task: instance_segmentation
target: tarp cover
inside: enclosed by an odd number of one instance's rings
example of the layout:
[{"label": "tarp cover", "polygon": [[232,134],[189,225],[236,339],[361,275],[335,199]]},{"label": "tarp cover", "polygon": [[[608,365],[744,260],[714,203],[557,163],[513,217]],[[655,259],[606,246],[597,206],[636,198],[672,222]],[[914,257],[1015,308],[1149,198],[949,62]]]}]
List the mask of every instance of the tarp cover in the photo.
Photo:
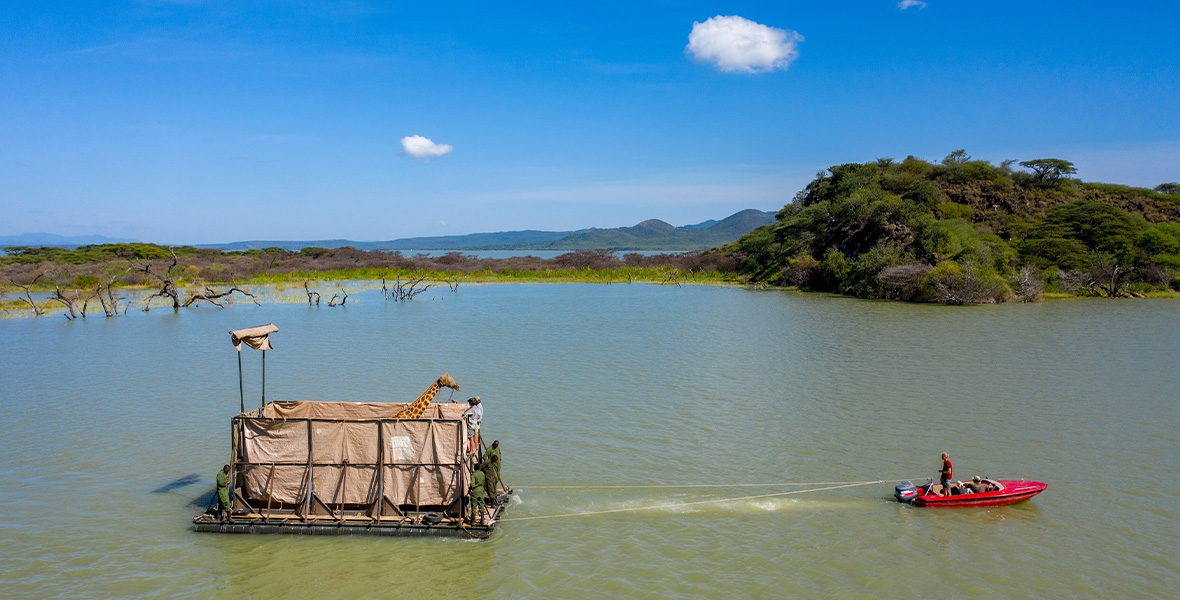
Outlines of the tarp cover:
[{"label": "tarp cover", "polygon": [[243,343],[252,348],[258,350],[269,350],[273,349],[269,340],[269,334],[279,331],[278,327],[273,324],[269,324],[261,326],[233,331],[229,332],[231,336],[231,341],[236,350],[241,351],[241,346]]},{"label": "tarp cover", "polygon": [[380,422],[376,419],[389,419],[407,404],[401,403],[288,402],[268,404],[261,412],[262,419],[241,419],[241,460],[250,463],[239,472],[239,486],[251,501],[302,504],[306,499],[309,461],[314,464],[312,487],[316,498],[328,505],[374,505],[380,493],[395,506],[449,506],[465,494],[469,475],[462,460],[466,431],[460,416],[466,404],[431,404],[421,420],[395,420]]},{"label": "tarp cover", "polygon": [[[353,402],[274,402],[266,405],[261,412],[262,417],[285,419],[340,419],[344,420],[393,419],[398,412],[407,407],[409,403]],[[465,402],[429,403],[420,419],[461,419],[463,412],[470,406]]]}]

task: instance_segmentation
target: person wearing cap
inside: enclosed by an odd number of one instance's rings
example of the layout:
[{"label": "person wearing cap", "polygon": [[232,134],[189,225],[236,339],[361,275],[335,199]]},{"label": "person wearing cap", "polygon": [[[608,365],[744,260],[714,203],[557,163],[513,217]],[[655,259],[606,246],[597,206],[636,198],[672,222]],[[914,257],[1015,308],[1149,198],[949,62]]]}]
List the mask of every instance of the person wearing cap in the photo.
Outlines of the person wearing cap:
[{"label": "person wearing cap", "polygon": [[974,476],[971,482],[964,484],[964,487],[973,493],[979,493],[987,491],[987,487],[981,480],[980,476]]},{"label": "person wearing cap", "polygon": [[462,414],[467,426],[468,446],[467,455],[474,455],[478,448],[479,436],[478,432],[483,414],[483,409],[480,396],[474,396],[468,400],[469,406]]}]

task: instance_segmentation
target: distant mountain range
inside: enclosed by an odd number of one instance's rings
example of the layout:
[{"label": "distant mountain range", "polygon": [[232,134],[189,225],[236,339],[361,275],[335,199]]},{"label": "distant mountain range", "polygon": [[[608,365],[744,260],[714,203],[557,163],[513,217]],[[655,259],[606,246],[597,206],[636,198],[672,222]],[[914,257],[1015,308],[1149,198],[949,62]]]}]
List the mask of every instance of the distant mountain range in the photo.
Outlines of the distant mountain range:
[{"label": "distant mountain range", "polygon": [[631,227],[607,229],[592,229],[572,233],[545,245],[527,249],[598,249],[602,248],[620,250],[698,250],[711,248],[734,241],[759,226],[772,224],[775,220],[775,213],[746,209],[719,221],[707,221],[700,224],[676,227],[657,219],[648,220]]},{"label": "distant mountain range", "polygon": [[[332,248],[350,246],[363,250],[429,251],[546,250],[607,249],[622,251],[684,251],[708,249],[731,242],[759,226],[775,222],[775,212],[746,209],[719,221],[711,220],[696,224],[676,227],[657,219],[648,220],[631,227],[599,229],[595,228],[573,231],[543,231],[531,230],[447,236],[404,238],[387,241],[362,242],[343,239],[300,241],[268,240],[244,241],[220,244],[202,244],[197,247],[235,251],[280,247],[290,251],[297,251],[307,247]],[[53,246],[71,248],[82,245],[133,242],[137,240],[118,239],[101,236],[65,236],[43,233],[0,236],[0,246]]]},{"label": "distant mountain range", "polygon": [[87,245],[136,242],[136,240],[106,237],[100,235],[66,236],[48,233],[26,233],[14,236],[0,236],[0,247],[7,246],[54,247],[73,248],[78,246]]},{"label": "distant mountain range", "polygon": [[278,247],[293,251],[308,247],[331,247],[352,246],[362,250],[433,251],[542,250],[609,249],[621,251],[684,251],[708,249],[731,242],[759,226],[774,223],[775,212],[746,209],[719,221],[711,220],[696,224],[676,227],[657,219],[648,220],[631,227],[599,229],[595,228],[573,231],[543,231],[531,230],[447,236],[404,238],[387,241],[361,242],[342,239],[301,241],[261,240],[199,245],[203,247],[227,250],[242,250]]}]

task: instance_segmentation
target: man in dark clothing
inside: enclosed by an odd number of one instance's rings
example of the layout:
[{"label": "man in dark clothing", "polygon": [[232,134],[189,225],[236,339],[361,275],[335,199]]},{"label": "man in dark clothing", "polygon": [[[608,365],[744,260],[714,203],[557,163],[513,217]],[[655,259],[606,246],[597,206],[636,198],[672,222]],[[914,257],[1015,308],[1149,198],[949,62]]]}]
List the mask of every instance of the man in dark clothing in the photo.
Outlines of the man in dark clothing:
[{"label": "man in dark clothing", "polygon": [[979,476],[973,476],[972,481],[963,485],[973,493],[982,493],[988,491],[986,484],[984,484]]},{"label": "man in dark clothing", "polygon": [[469,521],[471,524],[475,524],[478,518],[482,523],[485,504],[485,499],[486,491],[485,487],[486,477],[483,471],[475,470],[472,474],[470,496],[470,505],[471,511]]},{"label": "man in dark clothing", "polygon": [[949,453],[943,452],[941,456],[943,463],[942,469],[940,471],[940,483],[943,489],[942,496],[951,496],[951,490],[950,483],[953,472],[952,464],[949,458]]},{"label": "man in dark clothing", "polygon": [[216,479],[216,488],[218,503],[218,508],[219,518],[224,519],[230,515],[230,504],[228,488],[228,478],[230,471],[230,465],[224,465],[222,470],[218,472]]},{"label": "man in dark clothing", "polygon": [[488,475],[487,484],[490,490],[494,493],[502,487],[502,482],[500,478],[500,472],[502,464],[501,452],[499,448],[499,443],[496,439],[490,447],[485,450],[485,460],[493,461],[493,472]]},{"label": "man in dark clothing", "polygon": [[484,461],[479,466],[479,470],[483,472],[487,488],[491,495],[495,495],[497,491],[497,484],[499,465],[499,456],[491,454],[489,450],[485,455]]}]

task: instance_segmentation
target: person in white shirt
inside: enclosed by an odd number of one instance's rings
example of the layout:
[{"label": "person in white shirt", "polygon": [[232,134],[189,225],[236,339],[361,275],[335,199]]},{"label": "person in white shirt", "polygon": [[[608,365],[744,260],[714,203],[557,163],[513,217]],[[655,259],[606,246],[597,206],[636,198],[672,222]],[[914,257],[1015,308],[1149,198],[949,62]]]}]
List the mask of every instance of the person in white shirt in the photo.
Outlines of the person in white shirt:
[{"label": "person in white shirt", "polygon": [[462,415],[466,422],[467,427],[468,445],[467,453],[470,455],[475,454],[478,448],[479,436],[479,429],[483,414],[483,407],[479,395],[468,399],[469,408],[464,411]]}]

